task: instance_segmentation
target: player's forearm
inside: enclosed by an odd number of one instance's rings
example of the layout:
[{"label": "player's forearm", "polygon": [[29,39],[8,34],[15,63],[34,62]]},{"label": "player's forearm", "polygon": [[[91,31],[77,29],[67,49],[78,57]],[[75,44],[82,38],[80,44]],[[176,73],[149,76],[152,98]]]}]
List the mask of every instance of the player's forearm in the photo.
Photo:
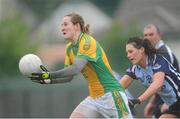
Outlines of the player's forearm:
[{"label": "player's forearm", "polygon": [[150,85],[146,90],[138,99],[142,102],[146,100],[152,96],[153,95],[157,93],[163,85],[165,74],[164,72],[158,72],[154,74],[153,79],[154,79],[152,83]]},{"label": "player's forearm", "polygon": [[153,82],[141,96],[139,96],[138,100],[139,98],[141,102],[145,101],[146,100],[152,96],[159,91],[162,86],[161,84],[157,84],[156,82]]},{"label": "player's forearm", "polygon": [[80,72],[85,66],[87,62],[86,60],[75,58],[74,63],[74,64],[65,68],[54,72],[50,72],[50,78],[54,79],[58,78],[62,78],[65,77],[77,75],[79,72],[80,74]]},{"label": "player's forearm", "polygon": [[50,78],[54,79],[59,78],[68,77],[69,76],[73,76],[79,73],[80,71],[76,66],[72,65],[73,66],[70,66],[60,70],[54,72],[50,72]]},{"label": "player's forearm", "polygon": [[69,76],[69,77],[60,78],[54,79],[52,79],[52,84],[60,83],[64,83],[69,82],[73,79],[73,76]]}]

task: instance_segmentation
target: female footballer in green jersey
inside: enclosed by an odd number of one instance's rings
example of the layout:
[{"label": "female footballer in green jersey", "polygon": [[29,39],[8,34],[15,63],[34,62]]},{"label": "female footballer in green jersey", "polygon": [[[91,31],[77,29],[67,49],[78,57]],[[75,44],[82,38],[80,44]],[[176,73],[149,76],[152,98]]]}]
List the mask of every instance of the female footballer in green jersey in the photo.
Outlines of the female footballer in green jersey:
[{"label": "female footballer in green jersey", "polygon": [[46,84],[63,83],[68,82],[72,80],[74,76],[81,72],[87,81],[89,90],[89,96],[81,102],[71,114],[70,118],[96,118],[100,117],[111,118],[120,118],[124,117],[131,118],[131,113],[129,109],[127,97],[124,93],[123,89],[113,75],[113,72],[109,64],[105,53],[103,49],[100,45],[90,34],[89,25],[85,25],[85,23],[83,19],[80,15],[75,13],[71,13],[63,17],[61,27],[61,31],[63,35],[64,39],[70,41],[66,47],[65,68],[54,72],[48,72],[42,65],[43,73],[32,73],[31,80],[39,83]]}]

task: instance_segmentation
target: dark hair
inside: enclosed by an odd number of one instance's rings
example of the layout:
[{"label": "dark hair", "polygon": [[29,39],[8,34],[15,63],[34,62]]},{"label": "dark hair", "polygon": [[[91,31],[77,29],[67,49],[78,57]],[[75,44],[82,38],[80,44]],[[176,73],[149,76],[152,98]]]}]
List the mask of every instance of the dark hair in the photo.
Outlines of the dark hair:
[{"label": "dark hair", "polygon": [[148,39],[142,39],[138,37],[132,37],[128,39],[127,44],[132,44],[135,48],[139,49],[143,47],[144,47],[145,51],[145,55],[146,54],[149,56],[153,56],[156,52],[157,54],[157,51],[153,45],[152,45]]},{"label": "dark hair", "polygon": [[64,16],[68,16],[71,17],[71,21],[74,25],[78,23],[79,23],[80,27],[82,32],[89,34],[91,34],[90,27],[90,25],[89,24],[85,24],[83,17],[78,14],[73,12],[74,13],[71,13]]}]

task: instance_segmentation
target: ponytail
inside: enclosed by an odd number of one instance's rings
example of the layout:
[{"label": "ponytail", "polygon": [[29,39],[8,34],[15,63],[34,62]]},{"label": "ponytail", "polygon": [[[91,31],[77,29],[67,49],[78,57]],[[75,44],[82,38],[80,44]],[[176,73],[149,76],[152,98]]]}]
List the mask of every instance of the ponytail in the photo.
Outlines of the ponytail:
[{"label": "ponytail", "polygon": [[157,50],[155,48],[148,39],[144,39],[143,42],[144,45],[143,45],[145,49],[145,53],[149,56],[151,56],[157,53]]},{"label": "ponytail", "polygon": [[90,29],[90,25],[89,24],[85,24],[83,31],[84,32],[90,35],[91,33]]}]

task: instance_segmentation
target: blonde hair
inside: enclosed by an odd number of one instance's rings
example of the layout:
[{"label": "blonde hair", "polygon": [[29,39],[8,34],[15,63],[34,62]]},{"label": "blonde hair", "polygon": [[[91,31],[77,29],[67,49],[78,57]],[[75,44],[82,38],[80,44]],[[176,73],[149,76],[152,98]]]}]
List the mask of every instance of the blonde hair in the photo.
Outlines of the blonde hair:
[{"label": "blonde hair", "polygon": [[90,35],[91,33],[90,29],[90,25],[89,24],[85,24],[83,17],[78,14],[73,12],[74,13],[71,13],[64,16],[68,16],[71,17],[71,21],[74,25],[78,23],[79,23],[81,29],[81,33],[82,32],[86,33]]}]

